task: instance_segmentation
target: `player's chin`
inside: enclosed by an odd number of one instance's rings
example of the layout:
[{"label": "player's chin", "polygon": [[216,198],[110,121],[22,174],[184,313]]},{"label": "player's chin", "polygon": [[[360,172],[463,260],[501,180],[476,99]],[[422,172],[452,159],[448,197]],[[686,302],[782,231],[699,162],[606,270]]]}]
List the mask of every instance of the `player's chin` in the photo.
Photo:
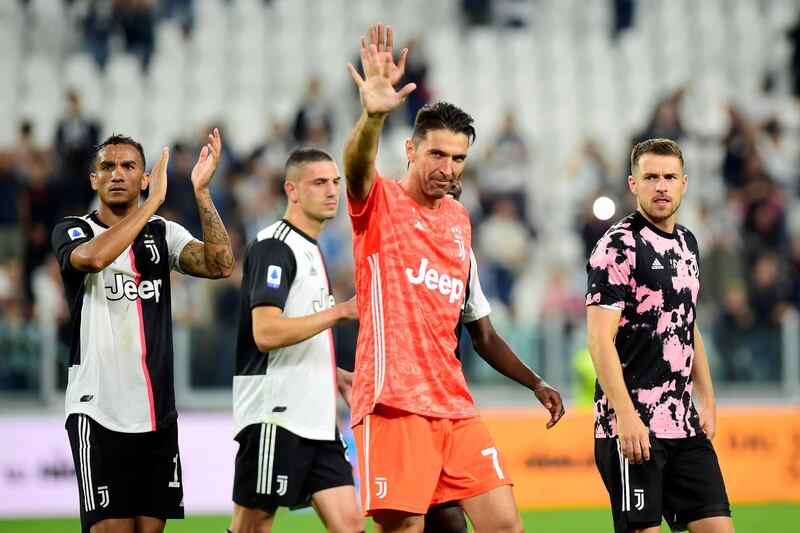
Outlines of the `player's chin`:
[{"label": "player's chin", "polygon": [[429,192],[428,196],[432,198],[439,199],[443,198],[448,195],[448,188],[431,187],[428,192]]},{"label": "player's chin", "polygon": [[338,210],[338,206],[334,208],[327,208],[321,211],[320,214],[320,219],[325,220],[329,220],[335,218],[336,215]]}]

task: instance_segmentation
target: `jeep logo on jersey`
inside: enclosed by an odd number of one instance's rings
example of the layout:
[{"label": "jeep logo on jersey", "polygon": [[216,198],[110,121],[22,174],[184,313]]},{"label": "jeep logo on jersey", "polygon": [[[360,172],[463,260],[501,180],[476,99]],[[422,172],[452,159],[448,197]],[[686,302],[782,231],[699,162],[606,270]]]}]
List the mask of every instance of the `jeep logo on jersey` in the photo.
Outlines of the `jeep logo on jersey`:
[{"label": "jeep logo on jersey", "polygon": [[147,300],[155,297],[157,304],[160,300],[160,294],[162,283],[162,279],[150,280],[141,280],[138,285],[132,280],[127,278],[121,273],[114,274],[114,286],[105,286],[107,299],[115,301],[125,298],[132,300],[140,299]]},{"label": "jeep logo on jersey", "polygon": [[423,257],[416,273],[410,268],[406,268],[406,274],[408,279],[412,284],[419,285],[424,284],[429,290],[438,290],[442,295],[449,296],[449,303],[460,301],[460,297],[464,294],[464,283],[461,279],[454,278],[446,274],[440,274],[435,268],[428,269],[429,261]]},{"label": "jeep logo on jersey", "polygon": [[328,294],[325,289],[320,289],[320,296],[313,301],[312,305],[314,312],[320,312],[332,307],[335,305],[335,300],[333,295]]}]

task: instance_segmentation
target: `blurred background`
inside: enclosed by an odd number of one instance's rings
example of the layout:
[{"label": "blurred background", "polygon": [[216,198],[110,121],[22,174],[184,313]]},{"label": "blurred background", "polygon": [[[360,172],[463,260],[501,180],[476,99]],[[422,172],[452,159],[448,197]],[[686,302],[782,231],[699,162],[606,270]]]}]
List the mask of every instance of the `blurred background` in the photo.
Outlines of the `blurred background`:
[{"label": "blurred background", "polygon": [[[133,136],[143,144],[150,164],[163,146],[172,146],[167,201],[158,213],[201,235],[189,174],[209,130],[219,126],[225,153],[212,185],[215,202],[231,236],[240,267],[244,247],[257,231],[283,214],[282,170],[286,156],[295,146],[323,146],[340,160],[344,139],[360,113],[357,92],[344,66],[358,59],[359,38],[371,22],[392,23],[397,46],[410,48],[405,82],[418,83],[404,108],[393,113],[381,141],[378,167],[383,175],[401,177],[406,169],[402,143],[409,136],[416,111],[429,101],[445,98],[474,116],[478,138],[469,153],[462,200],[470,213],[482,285],[493,306],[492,322],[523,358],[575,405],[590,405],[594,377],[585,344],[585,262],[595,242],[610,225],[636,208],[626,183],[631,145],[645,138],[668,137],[681,143],[690,184],[677,219],[697,235],[701,252],[700,322],[720,404],[797,406],[800,395],[800,106],[800,1],[789,0],[1,0],[0,5],[0,146],[0,411],[61,413],[66,375],[69,315],[57,266],[50,247],[50,230],[60,217],[94,210],[95,200],[88,179],[94,146],[113,132]],[[209,282],[175,275],[172,280],[177,396],[182,410],[230,408],[240,268],[229,280]],[[499,376],[466,348],[463,365],[480,406],[532,406],[529,392]],[[349,222],[344,207],[320,237],[339,301],[354,293]]]}]

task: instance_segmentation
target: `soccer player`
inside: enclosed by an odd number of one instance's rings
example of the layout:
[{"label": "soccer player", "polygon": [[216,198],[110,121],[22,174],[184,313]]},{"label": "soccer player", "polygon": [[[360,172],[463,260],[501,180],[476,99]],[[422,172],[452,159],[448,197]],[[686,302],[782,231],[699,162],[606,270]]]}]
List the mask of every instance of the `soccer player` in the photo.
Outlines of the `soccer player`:
[{"label": "soccer player", "polygon": [[[462,323],[466,327],[476,352],[494,368],[504,375],[529,388],[550,412],[551,418],[546,428],[552,428],[564,415],[564,408],[560,394],[553,389],[525,364],[493,327],[490,316],[491,308],[483,293],[478,276],[478,269],[475,257],[471,250],[470,273],[464,308],[459,326],[456,333],[456,339],[460,338],[460,331]],[[466,519],[456,500],[437,505],[429,509],[425,516],[425,533],[466,533],[467,529]],[[448,194],[458,202],[462,191],[462,181],[457,179]],[[525,378],[520,381],[519,376]]]},{"label": "soccer player", "polygon": [[378,141],[385,118],[416,88],[413,83],[395,91],[404,70],[407,50],[403,50],[396,65],[392,56],[393,31],[380,25],[371,27],[369,41],[362,36],[361,60],[365,76],[363,80],[352,65],[347,66],[360,92],[363,113],[346,143],[344,160],[350,217],[353,229],[356,288],[361,326],[358,340],[353,390],[352,420],[362,473],[362,501],[366,514],[371,515],[381,531],[422,531],[428,506],[458,500],[478,531],[522,531],[522,526],[509,480],[494,442],[479,417],[454,354],[457,342],[454,332],[461,313],[469,273],[471,228],[466,210],[446,194],[463,170],[469,145],[475,135],[471,117],[456,106],[441,102],[426,106],[418,113],[412,137],[404,144],[409,168],[399,183],[378,175],[375,165]]},{"label": "soccer player", "polygon": [[357,317],[355,299],[335,305],[323,256],[316,240],[327,220],[334,218],[338,208],[340,176],[336,163],[327,152],[313,148],[294,150],[286,162],[284,189],[289,200],[284,218],[261,230],[247,249],[245,257],[234,385],[234,428],[239,447],[236,459],[233,496],[234,508],[230,531],[234,533],[270,532],[277,507],[293,508],[311,503],[329,531],[350,533],[364,530],[363,518],[357,507],[352,469],[346,458],[344,446],[336,426],[336,395],[337,373],[331,326]]},{"label": "soccer player", "polygon": [[[610,228],[596,245],[588,264],[588,289],[587,293],[588,345],[598,378],[595,396],[595,460],[610,497],[614,525],[616,532],[659,532],[662,515],[674,531],[688,530],[693,533],[728,533],[733,531],[730,508],[719,464],[711,441],[715,434],[715,400],[704,343],[696,323],[696,303],[699,287],[699,253],[695,236],[686,228],[676,223],[676,214],[687,186],[682,152],[675,141],[651,138],[638,144],[632,149],[629,187],[637,200],[637,210]],[[691,392],[700,403],[696,407]]]},{"label": "soccer player", "polygon": [[[235,265],[228,236],[212,201],[208,187],[219,162],[221,143],[219,132],[215,129],[202,149],[191,176],[201,220],[204,241],[195,240],[182,226],[154,215],[166,197],[168,152],[167,148],[148,175],[142,145],[128,137],[114,134],[97,147],[90,182],[99,197],[99,209],[85,216],[64,218],[53,229],[52,244],[60,266],[73,324],[66,402],[66,425],[78,479],[82,528],[86,532],[162,532],[168,518],[182,518],[184,514],[173,377],[173,356],[169,277],[171,269],[198,277],[217,278],[230,276]],[[149,186],[149,197],[140,203],[141,192]]]}]

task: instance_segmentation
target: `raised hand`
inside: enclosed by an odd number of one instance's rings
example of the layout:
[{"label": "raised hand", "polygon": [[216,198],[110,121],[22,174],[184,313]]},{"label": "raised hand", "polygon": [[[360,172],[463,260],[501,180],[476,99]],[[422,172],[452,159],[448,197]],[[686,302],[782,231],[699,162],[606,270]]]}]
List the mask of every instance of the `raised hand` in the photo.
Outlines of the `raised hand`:
[{"label": "raised hand", "polygon": [[215,128],[212,134],[208,134],[209,143],[202,148],[197,162],[194,167],[191,174],[191,180],[195,191],[199,192],[207,188],[216,170],[219,163],[221,151],[221,138],[218,128]]},{"label": "raised hand", "polygon": [[543,406],[551,413],[551,419],[547,422],[546,427],[548,429],[552,428],[563,416],[565,412],[562,399],[558,391],[549,386],[546,382],[542,381],[534,388],[534,393]]},{"label": "raised hand", "polygon": [[153,198],[159,205],[163,203],[165,199],[167,190],[167,169],[169,158],[169,148],[164,148],[160,157],[153,167],[150,176],[148,188],[148,198]]},{"label": "raised hand", "polygon": [[364,73],[363,80],[352,64],[348,64],[349,71],[359,89],[362,107],[369,116],[377,116],[386,115],[401,105],[410,93],[417,88],[415,83],[409,83],[397,92],[395,88],[404,74],[408,50],[403,48],[396,65],[393,56],[393,31],[391,26],[386,26],[385,31],[382,24],[377,24],[369,27],[369,43],[363,35],[361,41],[360,57]]}]

